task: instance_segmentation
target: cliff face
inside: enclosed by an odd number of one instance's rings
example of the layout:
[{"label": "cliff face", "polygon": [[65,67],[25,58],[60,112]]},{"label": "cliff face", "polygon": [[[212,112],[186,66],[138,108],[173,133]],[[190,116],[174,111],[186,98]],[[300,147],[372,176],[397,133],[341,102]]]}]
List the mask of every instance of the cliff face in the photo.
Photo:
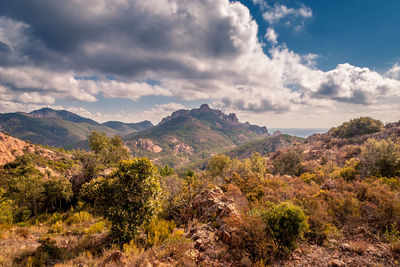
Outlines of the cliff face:
[{"label": "cliff face", "polygon": [[256,125],[251,125],[249,122],[241,123],[234,112],[227,115],[220,110],[215,109],[211,109],[207,104],[202,104],[199,109],[186,110],[182,109],[174,112],[169,116],[163,118],[159,124],[160,125],[164,124],[172,120],[179,118],[197,118],[206,117],[214,121],[216,125],[220,125],[221,123],[225,123],[231,126],[241,126],[256,134],[268,136],[268,131],[265,126],[261,127]]}]

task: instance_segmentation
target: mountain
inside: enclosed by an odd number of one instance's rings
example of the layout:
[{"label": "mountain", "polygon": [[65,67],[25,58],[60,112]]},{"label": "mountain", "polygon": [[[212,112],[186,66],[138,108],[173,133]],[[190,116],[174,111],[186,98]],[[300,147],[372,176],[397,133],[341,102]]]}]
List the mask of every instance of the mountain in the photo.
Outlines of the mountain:
[{"label": "mountain", "polygon": [[40,144],[61,147],[71,147],[71,145],[87,140],[88,135],[93,131],[103,132],[110,136],[118,135],[122,136],[143,129],[147,129],[152,126],[150,122],[132,123],[117,123],[109,122],[102,124],[90,119],[82,117],[69,111],[61,110],[54,110],[47,107],[42,109],[33,111],[29,113],[25,113],[21,112],[0,114],[0,131],[7,133],[12,136],[35,143]]},{"label": "mountain", "polygon": [[146,156],[152,159],[159,164],[167,164],[173,166],[181,166],[190,162],[191,163],[205,159],[215,153],[219,153],[235,147],[241,144],[268,136],[268,132],[267,128],[240,122],[234,113],[227,115],[219,110],[211,109],[208,105],[204,104],[199,109],[185,110],[179,110],[174,112],[169,116],[163,119],[157,126],[141,132],[131,134],[125,137],[125,142],[134,156]]},{"label": "mountain", "polygon": [[58,119],[79,123],[86,123],[95,125],[99,125],[100,124],[91,119],[85,118],[78,115],[74,113],[64,110],[54,110],[50,108],[41,108],[43,109],[36,110],[29,113],[28,115],[33,118],[46,119]]},{"label": "mountain", "polygon": [[282,135],[272,136],[266,137],[261,139],[252,141],[248,143],[241,145],[225,153],[232,158],[236,157],[240,159],[252,157],[250,156],[257,151],[261,156],[267,155],[269,153],[279,149],[291,146],[292,144],[301,143],[305,140],[300,137],[293,136],[285,134],[280,134]]},{"label": "mountain", "polygon": [[135,132],[146,130],[153,127],[154,125],[149,121],[147,120],[142,122],[136,123],[126,123],[118,121],[109,121],[101,124],[117,131],[118,131],[121,136],[124,136],[129,134]]}]

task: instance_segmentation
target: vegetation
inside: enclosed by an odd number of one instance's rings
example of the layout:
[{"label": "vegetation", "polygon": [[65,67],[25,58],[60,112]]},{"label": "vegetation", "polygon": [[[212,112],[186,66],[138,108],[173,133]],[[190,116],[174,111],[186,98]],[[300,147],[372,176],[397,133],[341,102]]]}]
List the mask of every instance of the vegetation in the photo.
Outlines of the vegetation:
[{"label": "vegetation", "polygon": [[120,244],[129,243],[137,233],[140,226],[151,221],[158,211],[158,201],[160,190],[159,182],[155,175],[156,168],[149,160],[144,158],[140,159],[135,159],[121,162],[117,170],[108,178],[101,177],[93,180],[83,186],[81,193],[82,199],[93,203],[94,211],[112,222],[111,231],[111,237],[113,241]]},{"label": "vegetation", "polygon": [[377,132],[383,130],[383,124],[381,121],[373,119],[369,117],[361,117],[359,118],[353,119],[348,122],[346,122],[341,125],[337,127],[332,128],[329,132],[332,136],[342,138],[348,138],[360,135],[369,134]]},{"label": "vegetation", "polygon": [[[28,152],[0,168],[0,266],[41,266],[45,265],[70,266],[104,266],[108,264],[120,266],[139,266],[145,263],[157,264],[166,263],[180,266],[211,265],[217,263],[238,266],[265,266],[290,262],[311,250],[334,253],[350,258],[355,265],[362,265],[366,259],[373,260],[375,265],[383,265],[398,260],[400,253],[400,146],[397,138],[390,136],[373,135],[362,138],[361,143],[351,142],[347,143],[327,135],[291,145],[265,154],[254,151],[250,156],[248,148],[255,147],[253,142],[244,151],[245,155],[216,154],[209,158],[203,170],[172,168],[168,165],[156,166],[147,158],[131,158],[120,137],[109,138],[104,134],[93,132],[89,139],[91,151],[57,152],[44,154]],[[374,251],[381,253],[383,257],[373,256]],[[381,139],[367,139],[374,136]]]}]

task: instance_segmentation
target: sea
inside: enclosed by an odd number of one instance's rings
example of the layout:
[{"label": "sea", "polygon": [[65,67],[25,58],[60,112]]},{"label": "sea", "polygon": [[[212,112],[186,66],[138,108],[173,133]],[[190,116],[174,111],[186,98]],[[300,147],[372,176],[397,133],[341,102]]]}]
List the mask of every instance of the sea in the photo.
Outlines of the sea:
[{"label": "sea", "polygon": [[291,135],[305,138],[313,134],[318,133],[325,133],[330,129],[328,128],[268,128],[268,132],[271,134],[276,131],[280,131],[284,134],[288,134]]}]

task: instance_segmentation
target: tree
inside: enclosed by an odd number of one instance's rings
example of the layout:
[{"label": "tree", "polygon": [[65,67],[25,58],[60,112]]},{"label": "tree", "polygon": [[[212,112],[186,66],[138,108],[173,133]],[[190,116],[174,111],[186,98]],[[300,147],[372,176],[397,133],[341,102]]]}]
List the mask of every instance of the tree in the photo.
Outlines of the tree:
[{"label": "tree", "polygon": [[111,237],[113,242],[121,244],[129,242],[136,234],[140,226],[150,221],[154,217],[158,210],[159,204],[160,184],[158,178],[156,178],[156,167],[146,158],[136,158],[132,160],[121,161],[118,168],[109,178],[98,178],[91,181],[82,187],[81,195],[82,199],[93,203],[95,211],[111,221]]},{"label": "tree", "polygon": [[227,169],[228,168],[231,166],[231,158],[225,155],[214,155],[210,160],[208,166],[211,176],[215,177],[218,176],[222,176]]},{"label": "tree", "polygon": [[60,211],[62,208],[62,203],[69,202],[73,195],[72,186],[68,179],[64,177],[52,177],[49,179],[45,180],[43,184],[44,188],[45,200],[46,206],[50,206],[52,211],[59,209]]},{"label": "tree", "polygon": [[89,142],[90,148],[97,156],[102,164],[109,166],[117,165],[121,160],[128,159],[130,155],[128,149],[124,145],[122,140],[119,136],[115,136],[111,138],[107,137],[105,133],[93,132],[89,135]]},{"label": "tree", "polygon": [[164,177],[173,175],[174,171],[173,168],[172,168],[167,165],[165,165],[162,169],[161,167],[160,174],[163,178]]},{"label": "tree", "polygon": [[400,175],[400,144],[397,143],[391,140],[383,140],[379,141],[374,139],[368,139],[362,147],[361,158],[361,167],[365,175],[389,177],[397,176]]}]

